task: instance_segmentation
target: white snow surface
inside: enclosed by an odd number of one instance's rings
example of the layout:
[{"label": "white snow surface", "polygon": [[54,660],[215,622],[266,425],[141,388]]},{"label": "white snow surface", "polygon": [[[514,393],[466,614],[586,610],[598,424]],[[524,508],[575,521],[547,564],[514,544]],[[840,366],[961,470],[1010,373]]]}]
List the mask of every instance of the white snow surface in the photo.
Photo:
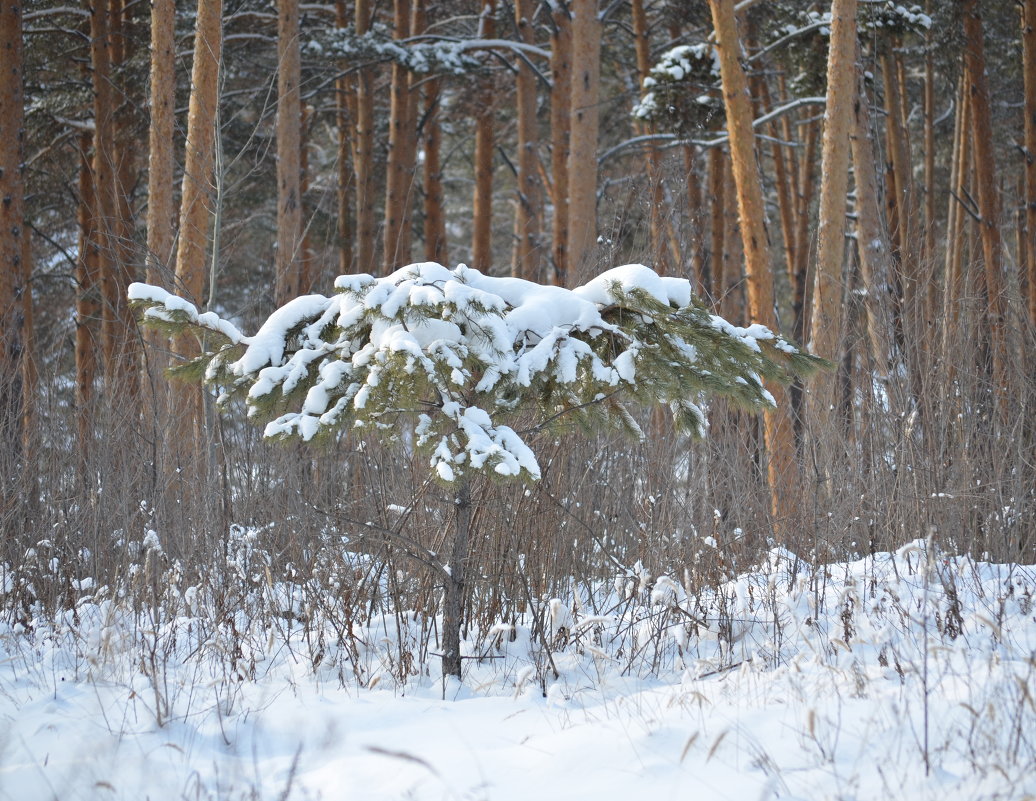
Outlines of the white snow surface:
[{"label": "white snow surface", "polygon": [[938,553],[920,540],[893,553],[813,569],[779,548],[756,570],[712,590],[691,592],[674,576],[662,576],[624,602],[604,587],[596,597],[543,600],[559,676],[551,675],[528,619],[496,624],[464,651],[496,658],[466,660],[464,683],[442,682],[434,656],[418,664],[405,684],[391,680],[392,657],[415,646],[419,616],[386,614],[356,632],[359,650],[353,661],[329,639],[316,660],[297,620],[262,621],[242,608],[235,620],[241,650],[232,658],[221,630],[206,622],[195,592],[181,617],[155,622],[105,601],[83,597],[76,611],[56,621],[0,622],[0,800],[100,799],[485,799],[493,801],[540,799],[1022,799],[1036,794],[1036,611],[1036,568],[983,563]]}]

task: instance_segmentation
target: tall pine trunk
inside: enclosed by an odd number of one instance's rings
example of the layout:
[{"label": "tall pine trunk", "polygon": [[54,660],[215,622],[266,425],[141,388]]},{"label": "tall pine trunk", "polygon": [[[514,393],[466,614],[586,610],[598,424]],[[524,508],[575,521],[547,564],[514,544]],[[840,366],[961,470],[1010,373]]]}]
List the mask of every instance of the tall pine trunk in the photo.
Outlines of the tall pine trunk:
[{"label": "tall pine trunk", "polygon": [[84,464],[88,464],[92,448],[94,395],[100,349],[100,325],[102,314],[100,299],[100,271],[96,203],[91,155],[93,136],[91,132],[82,132],[79,138],[80,157],[78,219],[79,230],[76,266],[76,325],[75,348],[76,379],[75,400],[79,451]]},{"label": "tall pine trunk", "polygon": [[[184,172],[182,185],[175,273],[177,291],[183,294],[200,308],[204,305],[204,293],[209,233],[215,211],[214,175],[217,109],[222,41],[222,0],[199,0],[194,45]],[[179,386],[177,407],[184,416],[183,421],[189,430],[193,428],[195,435],[179,457],[190,465],[201,466],[203,454],[203,396],[199,386]],[[175,349],[188,359],[200,351],[195,337],[183,336],[176,339]]]},{"label": "tall pine trunk", "polygon": [[175,45],[175,0],[152,0],[150,83],[150,116],[148,162],[147,257],[147,283],[158,286],[168,286],[173,259],[175,207],[174,203]]},{"label": "tall pine trunk", "polygon": [[115,159],[113,174],[115,181],[115,256],[112,293],[115,299],[113,314],[117,352],[116,374],[121,394],[128,401],[137,397],[140,385],[140,344],[135,319],[128,302],[127,291],[129,284],[137,278],[136,266],[140,260],[140,254],[134,252],[131,196],[137,181],[138,154],[133,110],[146,102],[136,83],[127,77],[127,72],[134,60],[135,41],[130,35],[131,18],[142,6],[125,0],[111,0],[111,49],[113,78],[117,80],[116,88],[118,101],[113,110],[113,152]]},{"label": "tall pine trunk", "polygon": [[1036,0],[1024,0],[1022,7],[1022,37],[1024,93],[1025,196],[1025,213],[1026,259],[1022,267],[1027,277],[1027,305],[1031,323],[1036,326]]},{"label": "tall pine trunk", "polygon": [[853,108],[853,126],[851,134],[851,147],[855,181],[856,239],[859,261],[865,291],[864,298],[868,334],[874,366],[881,377],[887,379],[890,374],[891,336],[893,317],[890,305],[889,278],[889,251],[881,218],[869,101],[866,92],[866,84],[861,68],[857,74],[857,91]]},{"label": "tall pine trunk", "polygon": [[[386,171],[386,186],[383,240],[383,269],[387,273],[409,262],[411,245],[409,226],[409,192],[412,175],[407,173],[407,138],[414,136],[409,116],[410,106],[409,90],[409,71],[400,63],[393,63],[391,74],[389,137]],[[394,39],[398,41],[410,37],[410,4],[404,0],[394,0]]]},{"label": "tall pine trunk", "polygon": [[[375,259],[376,244],[375,223],[375,197],[373,177],[374,157],[374,118],[373,77],[370,67],[358,70],[356,77],[356,107],[353,158],[356,186],[356,218],[355,235],[356,271],[361,272],[372,272],[376,270]],[[370,29],[372,13],[369,0],[355,0],[355,27],[358,37],[366,34]]]},{"label": "tall pine trunk", "polygon": [[[175,205],[174,198],[175,50],[175,0],[153,0],[151,15],[151,38],[149,124],[146,279],[148,284],[170,288],[173,270]],[[148,403],[144,414],[150,414],[153,452],[153,480],[157,483],[165,450],[165,433],[170,423],[165,379],[162,374],[166,366],[167,338],[155,330],[146,329],[144,335],[150,347],[145,351],[147,370],[144,376]],[[84,278],[89,279],[89,262],[79,259],[83,264]],[[85,351],[89,349],[90,343],[88,339],[82,343]],[[89,380],[89,366],[83,365],[88,369],[83,381]],[[77,357],[80,349],[77,335]],[[90,336],[87,329],[83,337]]]},{"label": "tall pine trunk", "polygon": [[[751,110],[746,78],[739,59],[740,48],[732,0],[709,0],[713,18],[720,59],[721,76],[744,252],[749,314],[752,321],[777,329],[773,282],[769,261],[768,244],[760,178],[757,170]],[[799,487],[798,468],[795,456],[794,427],[784,389],[776,384],[768,387],[775,401],[775,407],[764,415],[764,435],[767,453],[767,473],[771,496],[771,507],[780,533],[795,515]]]},{"label": "tall pine trunk", "polygon": [[115,170],[114,103],[112,87],[110,13],[110,0],[99,0],[93,6],[90,17],[90,26],[94,121],[93,164],[95,198],[94,209],[96,217],[94,223],[97,232],[101,298],[102,302],[102,334],[104,366],[109,376],[113,376],[117,349],[116,292],[117,288],[116,271],[117,234],[115,224],[117,209]]},{"label": "tall pine trunk", "polygon": [[[479,88],[478,100],[476,104],[474,160],[474,170],[475,184],[472,210],[473,220],[471,257],[472,267],[487,273],[492,262],[493,168],[494,134],[494,106],[491,79],[487,77]],[[478,33],[479,39],[491,39],[495,34],[495,0],[484,0],[479,21]]]},{"label": "tall pine trunk", "polygon": [[[355,114],[355,75],[342,75],[336,82],[337,174],[336,194],[337,208],[336,230],[339,274],[347,274],[353,271],[354,255],[352,197],[351,190],[355,187],[352,178],[354,168],[351,156],[353,147],[352,124]],[[341,29],[347,28],[349,23],[347,0],[336,0],[336,25]],[[344,71],[348,69],[348,62],[343,58],[340,68]]]},{"label": "tall pine trunk", "polygon": [[28,245],[29,230],[24,217],[24,173],[25,151],[23,66],[22,55],[22,9],[20,4],[4,3],[0,12],[0,49],[4,54],[4,68],[0,77],[0,106],[5,111],[0,117],[0,220],[0,449],[0,478],[4,482],[0,492],[0,501],[8,508],[8,493],[23,449],[24,427],[23,411],[27,408],[24,373],[31,316],[31,294],[29,282]]},{"label": "tall pine trunk", "polygon": [[598,17],[598,0],[572,0],[572,68],[570,98],[571,117],[568,180],[569,273],[567,279],[571,286],[589,268],[597,238],[596,197],[597,185],[597,151],[599,120],[598,102],[600,78],[601,23]]},{"label": "tall pine trunk", "polygon": [[[536,76],[531,66],[519,57],[517,64],[516,88],[518,121],[517,126],[518,139],[517,170],[518,197],[515,219],[515,243],[512,262],[512,275],[535,281],[542,281],[541,232],[543,205],[543,190],[538,167],[537,98]],[[515,0],[516,24],[521,42],[530,45],[535,43],[533,20],[535,5],[533,0]]]},{"label": "tall pine trunk", "polygon": [[552,6],[553,29],[550,62],[552,78],[550,120],[551,140],[551,193],[553,209],[552,228],[552,241],[553,283],[564,286],[569,282],[570,264],[568,221],[569,217],[569,190],[568,157],[570,145],[570,124],[572,65],[572,19],[566,4],[560,1]]},{"label": "tall pine trunk", "polygon": [[[818,246],[810,340],[813,352],[834,362],[840,360],[844,322],[843,316],[845,285],[845,229],[850,149],[849,134],[855,94],[856,18],[857,0],[833,0],[831,11],[832,20],[827,71],[827,101],[822,139],[822,157],[818,229]],[[818,444],[830,440],[832,419],[834,414],[837,375],[832,371],[819,374],[812,383],[810,403],[815,440]]]},{"label": "tall pine trunk", "polygon": [[424,150],[425,156],[423,166],[424,198],[424,224],[425,260],[446,265],[447,260],[447,245],[441,158],[442,127],[439,119],[440,105],[441,83],[439,79],[432,79],[425,84],[424,139]]},{"label": "tall pine trunk", "polygon": [[971,113],[971,121],[984,267],[987,324],[989,331],[995,393],[1002,402],[1006,375],[1005,302],[1002,269],[1002,244],[1000,226],[1000,210],[997,189],[996,168],[990,112],[990,104],[984,53],[983,28],[977,0],[967,0],[964,5],[965,63]]},{"label": "tall pine trunk", "polygon": [[275,263],[275,303],[280,306],[301,293],[301,256],[302,220],[301,197],[301,122],[300,91],[301,67],[299,37],[299,13],[298,0],[277,0],[278,36],[278,94],[276,119],[277,133],[277,243]]}]

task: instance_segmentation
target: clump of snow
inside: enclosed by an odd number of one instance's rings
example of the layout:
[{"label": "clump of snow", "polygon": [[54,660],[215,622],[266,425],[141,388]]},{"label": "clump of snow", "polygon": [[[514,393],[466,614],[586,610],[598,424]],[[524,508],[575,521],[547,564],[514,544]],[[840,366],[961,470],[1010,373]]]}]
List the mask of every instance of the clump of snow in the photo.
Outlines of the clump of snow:
[{"label": "clump of snow", "polygon": [[681,45],[665,51],[642,82],[644,93],[631,112],[634,118],[680,128],[702,127],[719,111],[722,103],[719,98],[702,90],[716,86],[720,78],[719,50],[707,42],[691,45]]}]

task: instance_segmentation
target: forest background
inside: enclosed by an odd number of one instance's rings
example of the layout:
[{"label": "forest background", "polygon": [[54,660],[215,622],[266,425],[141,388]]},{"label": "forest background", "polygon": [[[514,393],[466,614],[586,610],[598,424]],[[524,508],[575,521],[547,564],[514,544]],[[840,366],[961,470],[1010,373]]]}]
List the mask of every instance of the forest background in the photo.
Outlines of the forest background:
[{"label": "forest background", "polygon": [[[646,410],[640,443],[613,434],[537,440],[543,479],[531,487],[480,483],[472,490],[477,536],[469,569],[470,616],[489,622],[578,578],[673,571],[694,587],[731,577],[776,542],[817,562],[873,553],[925,536],[951,551],[1027,563],[1036,544],[1036,363],[1036,3],[935,3],[909,8],[885,2],[593,2],[259,2],[255,0],[35,2],[29,7],[3,0],[0,138],[2,364],[0,368],[0,590],[14,615],[75,605],[85,575],[141,600],[158,593],[170,564],[186,584],[202,584],[227,557],[235,525],[252,527],[266,557],[259,581],[320,579],[357,608],[390,591],[398,609],[437,609],[437,576],[414,563],[413,554],[443,549],[453,504],[411,450],[347,432],[318,448],[268,445],[253,426],[215,413],[208,394],[168,383],[163,371],[199,345],[139,330],[125,298],[132,280],[163,286],[250,329],[300,292],[328,292],[338,273],[385,274],[414,260],[464,263],[482,271],[571,287],[613,265],[636,261],[692,281],[702,297],[731,322],[769,324],[837,365],[804,387],[773,388],[778,408],[759,419],[715,401],[706,440],[692,443]],[[163,563],[130,572],[151,533],[161,537]]]}]

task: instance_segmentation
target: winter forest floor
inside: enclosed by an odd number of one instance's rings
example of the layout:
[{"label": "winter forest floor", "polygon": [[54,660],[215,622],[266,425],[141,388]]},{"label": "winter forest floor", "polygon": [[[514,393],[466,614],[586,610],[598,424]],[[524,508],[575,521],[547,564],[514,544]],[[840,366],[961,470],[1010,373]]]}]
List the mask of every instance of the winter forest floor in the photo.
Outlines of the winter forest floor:
[{"label": "winter forest floor", "polygon": [[299,603],[299,588],[259,582],[242,594],[232,613],[218,613],[211,589],[190,588],[149,608],[112,600],[98,587],[58,620],[5,616],[0,624],[0,799],[463,799],[638,798],[665,799],[1019,799],[1036,797],[1036,567],[978,562],[937,552],[933,544],[918,540],[896,551],[848,563],[813,566],[775,549],[762,565],[724,585],[689,596],[675,577],[629,579],[607,586],[573,585],[570,597],[546,600],[521,619],[467,632],[464,682],[441,680],[434,622],[396,609],[341,625],[330,593],[325,608]]}]

